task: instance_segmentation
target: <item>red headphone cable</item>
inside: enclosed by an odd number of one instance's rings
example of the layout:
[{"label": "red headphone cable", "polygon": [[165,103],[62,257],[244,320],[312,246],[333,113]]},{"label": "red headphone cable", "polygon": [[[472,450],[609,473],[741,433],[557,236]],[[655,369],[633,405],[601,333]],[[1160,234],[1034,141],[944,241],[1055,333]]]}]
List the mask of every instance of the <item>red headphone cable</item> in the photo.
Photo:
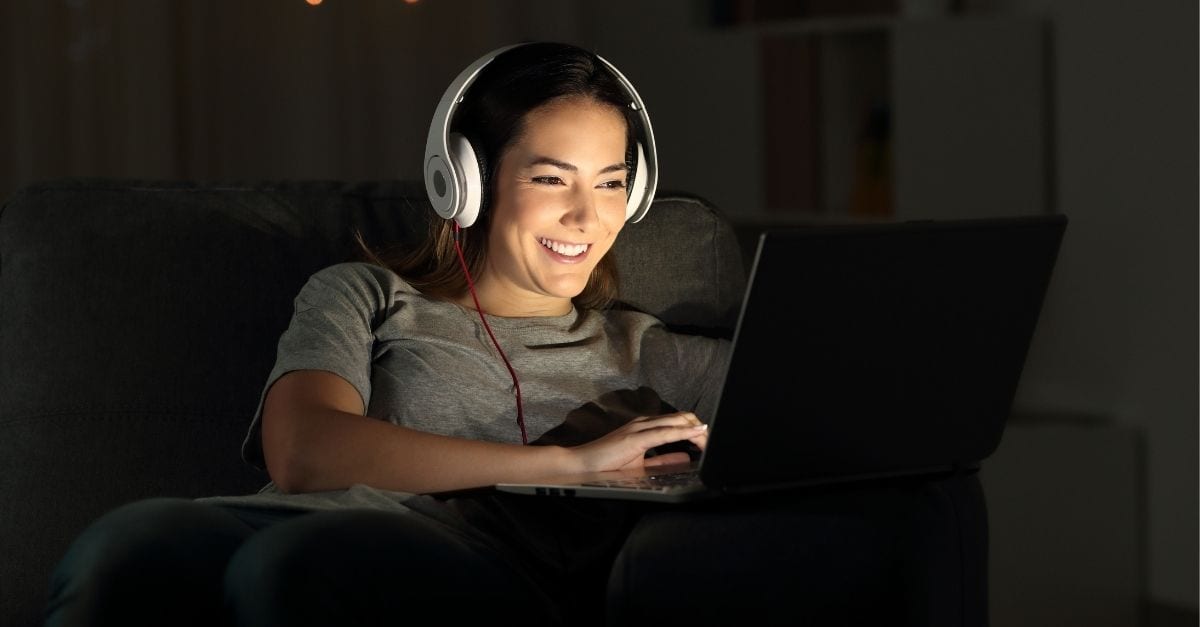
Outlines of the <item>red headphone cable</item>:
[{"label": "red headphone cable", "polygon": [[453,229],[454,236],[453,240],[456,251],[467,282],[468,288],[474,302],[478,314],[488,334],[500,355],[513,380],[516,395],[517,407],[517,422],[521,432],[522,444],[528,444],[528,438],[523,415],[523,407],[520,387],[516,373],[499,344],[486,319],[482,308],[479,303],[469,271],[459,242],[460,228],[459,224],[455,221]]}]

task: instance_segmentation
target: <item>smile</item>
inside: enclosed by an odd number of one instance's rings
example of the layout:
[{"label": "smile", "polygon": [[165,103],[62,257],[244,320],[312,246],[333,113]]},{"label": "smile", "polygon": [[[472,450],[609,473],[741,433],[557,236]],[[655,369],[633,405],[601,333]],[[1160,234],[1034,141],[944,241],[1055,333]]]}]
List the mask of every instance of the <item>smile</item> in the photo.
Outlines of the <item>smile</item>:
[{"label": "smile", "polygon": [[575,257],[580,255],[587,251],[590,245],[588,244],[571,244],[559,242],[545,238],[539,238],[539,243],[546,248],[554,252],[567,257]]}]

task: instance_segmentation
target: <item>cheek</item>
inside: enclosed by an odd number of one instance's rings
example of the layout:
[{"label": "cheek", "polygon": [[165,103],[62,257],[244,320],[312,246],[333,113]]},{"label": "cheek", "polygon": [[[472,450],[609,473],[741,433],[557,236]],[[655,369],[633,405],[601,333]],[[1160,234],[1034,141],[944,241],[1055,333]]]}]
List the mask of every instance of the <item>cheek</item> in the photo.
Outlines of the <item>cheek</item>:
[{"label": "cheek", "polygon": [[605,255],[610,250],[616,239],[626,224],[624,210],[623,206],[620,212],[615,211],[602,218],[602,222],[606,232],[604,239],[604,249]]},{"label": "cheek", "polygon": [[539,193],[537,189],[523,189],[517,188],[506,199],[504,210],[504,222],[511,227],[522,228],[530,228],[535,227],[554,211],[555,203],[543,193]]},{"label": "cheek", "polygon": [[619,229],[624,224],[626,216],[627,201],[623,194],[613,194],[607,196],[598,202],[601,209],[600,214],[602,221],[611,228]]},{"label": "cheek", "polygon": [[532,185],[528,187],[519,187],[513,195],[518,207],[526,213],[552,212],[557,213],[568,210],[572,202],[570,194],[551,186],[540,186]]},{"label": "cheek", "polygon": [[623,209],[619,214],[615,214],[612,220],[606,222],[606,225],[610,233],[609,238],[614,240],[625,224],[625,215]]}]

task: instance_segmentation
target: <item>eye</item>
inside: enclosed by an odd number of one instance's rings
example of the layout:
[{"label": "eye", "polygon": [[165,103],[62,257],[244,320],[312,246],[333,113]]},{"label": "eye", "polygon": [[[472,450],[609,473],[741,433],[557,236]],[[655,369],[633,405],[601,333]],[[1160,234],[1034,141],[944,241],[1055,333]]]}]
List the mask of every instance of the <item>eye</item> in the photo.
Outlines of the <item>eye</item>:
[{"label": "eye", "polygon": [[601,184],[600,187],[606,189],[623,189],[627,186],[624,180],[613,180],[611,181],[607,181]]},{"label": "eye", "polygon": [[547,175],[548,176],[540,176],[532,177],[531,181],[537,184],[552,185],[560,185],[564,183],[560,177]]}]

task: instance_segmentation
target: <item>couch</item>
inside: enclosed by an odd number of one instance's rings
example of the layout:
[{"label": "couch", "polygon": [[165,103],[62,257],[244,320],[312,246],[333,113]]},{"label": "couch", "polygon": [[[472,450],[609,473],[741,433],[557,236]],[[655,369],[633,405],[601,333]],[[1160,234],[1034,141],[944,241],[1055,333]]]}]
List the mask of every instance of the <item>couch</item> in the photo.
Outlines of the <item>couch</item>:
[{"label": "couch", "polygon": [[[290,319],[292,298],[311,272],[355,256],[355,229],[373,244],[412,242],[431,214],[419,181],[298,181],[204,182],[70,178],[34,183],[9,196],[0,212],[0,624],[21,627],[39,624],[48,573],[74,537],[100,514],[122,503],[151,496],[191,497],[255,492],[268,477],[241,461],[238,450],[274,357],[276,341]],[[609,624],[793,624],[986,625],[987,545],[986,507],[977,475],[968,472],[873,482],[756,496],[727,509],[717,506],[700,516],[670,510],[643,519],[618,558],[608,584]],[[622,278],[623,304],[654,313],[674,327],[715,335],[730,334],[745,281],[748,235],[702,197],[661,190],[647,218],[624,231],[615,250]]]}]

